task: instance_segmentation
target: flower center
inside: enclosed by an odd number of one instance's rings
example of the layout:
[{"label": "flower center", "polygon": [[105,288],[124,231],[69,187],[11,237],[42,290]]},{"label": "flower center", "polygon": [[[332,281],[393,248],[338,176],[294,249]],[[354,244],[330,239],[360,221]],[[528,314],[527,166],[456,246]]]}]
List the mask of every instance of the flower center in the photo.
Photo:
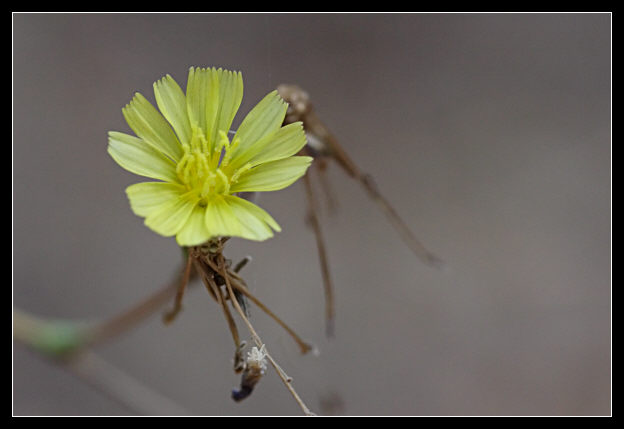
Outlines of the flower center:
[{"label": "flower center", "polygon": [[224,168],[228,165],[233,151],[239,143],[238,139],[230,142],[225,132],[220,131],[217,139],[214,143],[209,142],[201,128],[195,127],[192,131],[192,137],[189,144],[183,144],[183,155],[177,165],[176,170],[178,177],[188,190],[196,193],[204,205],[213,196],[217,194],[226,195],[230,194],[230,185],[236,181],[238,174],[228,175]]}]

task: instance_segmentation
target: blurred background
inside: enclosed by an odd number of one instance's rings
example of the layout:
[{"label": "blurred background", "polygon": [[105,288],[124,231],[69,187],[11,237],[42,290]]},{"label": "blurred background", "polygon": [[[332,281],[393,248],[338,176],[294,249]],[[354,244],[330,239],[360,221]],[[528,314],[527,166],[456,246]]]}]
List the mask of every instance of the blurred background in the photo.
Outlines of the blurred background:
[{"label": "blurred background", "polygon": [[[296,83],[307,90],[319,114],[360,167],[374,177],[382,191],[425,244],[448,263],[445,272],[425,266],[415,258],[365,192],[333,163],[327,173],[340,206],[332,215],[323,203],[322,220],[335,288],[337,311],[335,339],[324,338],[324,297],[314,235],[305,222],[306,205],[303,182],[279,192],[262,194],[259,203],[279,221],[284,231],[263,244],[232,238],[225,251],[235,261],[249,254],[254,260],[242,271],[252,291],[303,336],[317,346],[321,354],[301,356],[287,334],[259,310],[252,308],[252,322],[309,407],[319,414],[362,415],[602,415],[611,414],[611,108],[611,15],[603,14],[13,14],[13,306],[42,317],[95,320],[110,317],[165,285],[177,272],[183,259],[174,239],[155,235],[131,212],[123,189],[142,179],[122,169],[106,154],[108,130],[130,131],[120,111],[137,90],[154,102],[152,82],[169,73],[184,87],[189,66],[214,66],[243,71],[246,95],[234,125],[266,94],[281,83]],[[108,395],[15,342],[13,346],[13,414],[18,415],[126,415],[145,414],[234,415],[300,415],[300,409],[271,368],[251,396],[240,404],[229,399],[240,378],[231,371],[232,341],[221,311],[201,286],[188,292],[183,311],[172,326],[163,326],[159,315],[94,350],[100,358],[170,404],[141,409]]]}]

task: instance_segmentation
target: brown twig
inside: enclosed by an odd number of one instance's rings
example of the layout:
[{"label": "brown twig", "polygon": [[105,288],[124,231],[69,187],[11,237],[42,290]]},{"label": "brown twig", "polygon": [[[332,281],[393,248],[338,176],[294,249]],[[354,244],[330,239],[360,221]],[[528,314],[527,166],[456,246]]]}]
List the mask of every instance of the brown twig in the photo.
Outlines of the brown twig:
[{"label": "brown twig", "polygon": [[185,269],[180,283],[177,290],[174,303],[174,307],[171,311],[167,312],[163,315],[163,321],[167,324],[171,323],[182,309],[182,300],[188,283],[190,278],[191,268],[193,258],[189,252],[185,266]]},{"label": "brown twig", "polygon": [[[235,290],[240,292],[248,298],[277,323],[282,326],[298,345],[302,354],[305,354],[314,349],[311,345],[302,340],[295,331],[284,322],[264,304],[247,289],[231,278],[229,278]],[[232,273],[228,271],[228,275]]]},{"label": "brown twig", "polygon": [[[306,416],[315,416],[316,414],[310,411],[310,410],[302,400],[295,390],[292,385],[292,378],[287,375],[284,371],[275,361],[270,354],[266,350],[266,346],[261,339],[246,316],[240,305],[236,299],[230,299],[233,305],[247,326],[258,348],[265,346],[265,355],[278,374],[280,378],[291,394]],[[230,296],[234,296],[234,294],[224,259],[222,255],[217,255],[217,265],[218,271],[223,277]]]},{"label": "brown twig", "polygon": [[327,175],[327,171],[328,164],[327,159],[321,157],[316,159],[313,165],[318,174],[319,182],[322,188],[323,194],[326,200],[328,210],[330,214],[334,214],[337,210],[339,205],[338,200],[335,195],[334,191],[328,179]]},{"label": "brown twig", "polygon": [[445,262],[428,250],[422,244],[389,202],[385,199],[374,183],[371,177],[363,172],[351,158],[338,141],[316,114],[307,93],[295,85],[279,85],[278,91],[282,97],[289,105],[284,124],[301,121],[308,136],[308,144],[304,149],[308,155],[313,156],[318,159],[331,158],[339,165],[346,174],[360,183],[372,199],[384,213],[398,232],[400,237],[418,258],[427,265],[442,268]]},{"label": "brown twig", "polygon": [[[298,345],[302,354],[304,354],[312,350],[312,346],[301,339],[292,328],[291,328],[274,313],[245,287],[243,281],[243,285],[237,282],[242,280],[241,278],[226,267],[227,279],[231,281],[233,277],[235,279],[234,288],[238,291],[250,299],[263,311],[270,317],[274,319],[280,326],[282,326]],[[221,273],[218,265],[210,258],[206,258],[205,261],[214,272],[219,274],[226,279]],[[231,299],[231,301],[236,301],[236,299]]]},{"label": "brown twig", "polygon": [[315,194],[310,177],[308,172],[303,178],[306,191],[306,196],[308,203],[308,212],[309,220],[313,229],[316,240],[318,253],[323,281],[325,298],[325,311],[326,333],[327,337],[333,337],[334,333],[334,326],[335,312],[333,286],[329,268],[329,264],[320,222],[318,216],[318,212]]},{"label": "brown twig", "polygon": [[236,351],[240,347],[241,343],[237,327],[235,322],[225,301],[226,299],[221,290],[217,285],[212,277],[207,275],[202,275],[202,279],[206,282],[208,287],[213,290],[213,292],[217,297],[217,302],[221,307],[223,311],[229,327],[234,343]]}]

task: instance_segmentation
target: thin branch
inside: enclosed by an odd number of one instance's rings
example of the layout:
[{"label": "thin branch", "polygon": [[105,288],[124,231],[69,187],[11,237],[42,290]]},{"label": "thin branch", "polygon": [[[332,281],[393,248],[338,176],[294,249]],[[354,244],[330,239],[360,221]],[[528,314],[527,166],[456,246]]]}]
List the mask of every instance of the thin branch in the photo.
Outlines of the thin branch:
[{"label": "thin branch", "polygon": [[[284,328],[297,344],[300,348],[302,355],[314,349],[311,345],[302,340],[292,328],[291,328],[274,313],[245,287],[245,283],[241,278],[226,267],[226,271],[230,280],[234,277],[234,286],[235,292],[238,291],[254,302],[257,306],[283,328]],[[205,261],[213,271],[220,274],[220,268],[212,261],[206,257]]]},{"label": "thin branch", "polygon": [[327,177],[327,165],[328,167],[327,159],[323,157],[318,157],[320,158],[315,159],[314,165],[316,170],[318,173],[319,181],[321,185],[326,201],[328,210],[330,214],[334,214],[338,208],[338,201],[336,197],[332,187]]},{"label": "thin branch", "polygon": [[415,235],[405,222],[398,214],[394,208],[383,196],[378,189],[371,175],[364,174],[359,176],[357,179],[366,190],[371,198],[382,210],[390,221],[401,238],[404,242],[421,261],[427,265],[437,268],[443,268],[445,264],[443,260],[428,250]]},{"label": "thin branch", "polygon": [[174,308],[163,315],[163,321],[167,324],[171,323],[176,317],[182,309],[182,300],[184,296],[185,290],[190,278],[192,258],[192,254],[188,251],[187,260],[182,278],[177,290],[174,303]]},{"label": "thin branch", "polygon": [[336,161],[346,174],[356,180],[365,188],[369,195],[384,212],[395,228],[404,242],[423,263],[438,268],[444,267],[444,262],[425,248],[387,200],[382,196],[369,175],[363,173],[340,144],[337,139],[320,119],[316,113],[307,93],[297,85],[279,85],[277,89],[281,96],[289,105],[284,125],[299,121],[303,122],[304,129],[308,138],[308,143],[305,149],[310,155],[318,159],[330,157]]},{"label": "thin branch", "polygon": [[[277,372],[280,378],[291,394],[306,416],[315,416],[316,414],[310,411],[310,410],[302,400],[292,386],[292,378],[287,375],[284,371],[275,361],[270,354],[266,350],[266,346],[258,335],[239,304],[236,299],[230,299],[233,305],[247,326],[258,348],[262,348],[263,344],[265,348],[266,357]],[[230,281],[223,255],[219,254],[218,271],[224,278],[228,292],[232,298],[234,294]]]},{"label": "thin branch", "polygon": [[308,211],[309,217],[314,233],[316,240],[318,253],[323,281],[325,298],[325,309],[326,335],[333,338],[334,332],[335,309],[334,300],[333,286],[329,269],[329,264],[320,222],[318,216],[318,210],[314,191],[309,174],[308,172],[303,178],[306,191],[306,196],[308,203]]},{"label": "thin branch", "polygon": [[371,198],[381,209],[397,231],[400,237],[404,242],[421,261],[427,265],[439,268],[444,267],[444,262],[438,257],[427,249],[420,241],[390,203],[381,193],[378,189],[371,176],[362,172],[339,143],[335,136],[331,134],[315,113],[311,111],[307,115],[305,124],[311,132],[320,137],[322,141],[328,145],[331,156],[342,168],[347,174],[359,182],[368,193]]},{"label": "thin branch", "polygon": [[243,287],[235,278],[232,284],[235,290],[240,292],[248,298],[277,323],[282,326],[298,345],[303,355],[314,349],[312,346],[299,337],[297,333],[284,322],[245,287]]},{"label": "thin branch", "polygon": [[214,281],[215,280],[211,278],[204,273],[203,272],[201,276],[205,283],[208,288],[208,285],[215,295],[216,295],[218,304],[220,305],[223,311],[234,342],[235,348],[237,351],[240,347],[241,343],[238,331],[236,324],[228,307],[224,297],[221,290]]}]

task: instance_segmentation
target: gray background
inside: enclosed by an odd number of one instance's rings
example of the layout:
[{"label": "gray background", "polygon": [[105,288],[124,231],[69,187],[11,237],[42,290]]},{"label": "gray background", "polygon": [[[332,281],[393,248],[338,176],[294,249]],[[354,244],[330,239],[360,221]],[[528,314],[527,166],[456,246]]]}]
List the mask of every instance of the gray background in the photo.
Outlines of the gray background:
[{"label": "gray background", "polygon": [[[450,268],[442,273],[417,262],[364,191],[333,164],[328,173],[340,205],[335,215],[323,209],[323,222],[337,297],[336,339],[324,339],[323,296],[314,236],[304,223],[305,205],[302,182],[280,192],[263,194],[260,202],[280,223],[284,231],[263,244],[231,239],[226,254],[236,260],[249,253],[255,260],[243,273],[254,292],[320,350],[320,356],[301,356],[285,333],[256,308],[251,319],[271,351],[291,376],[300,395],[316,413],[355,415],[602,415],[611,413],[610,306],[610,147],[611,16],[607,14],[126,14],[14,14],[13,23],[13,306],[46,317],[96,320],[111,315],[159,288],[171,278],[181,259],[175,240],[154,235],[130,209],[123,189],[141,179],[121,169],[106,153],[107,130],[129,131],[120,111],[137,90],[153,101],[152,83],[169,72],[184,87],[189,66],[219,66],[243,71],[246,94],[236,123],[262,96],[281,83],[296,83],[308,90],[318,112],[362,169],[369,172],[422,240],[445,260]],[[203,288],[195,288],[187,295],[184,312],[172,326],[164,327],[158,316],[96,350],[101,357],[194,415],[299,415],[299,408],[271,369],[248,400],[236,405],[228,396],[239,380],[231,371],[232,344],[222,314]],[[121,415],[138,413],[14,342],[13,359],[13,413],[20,415]]]}]

